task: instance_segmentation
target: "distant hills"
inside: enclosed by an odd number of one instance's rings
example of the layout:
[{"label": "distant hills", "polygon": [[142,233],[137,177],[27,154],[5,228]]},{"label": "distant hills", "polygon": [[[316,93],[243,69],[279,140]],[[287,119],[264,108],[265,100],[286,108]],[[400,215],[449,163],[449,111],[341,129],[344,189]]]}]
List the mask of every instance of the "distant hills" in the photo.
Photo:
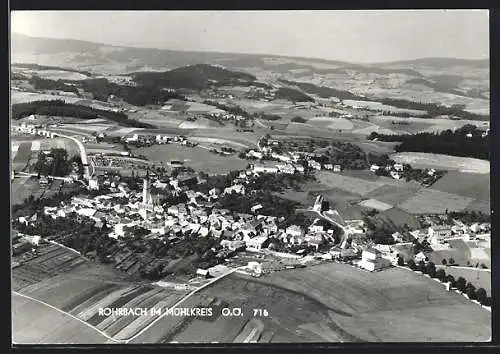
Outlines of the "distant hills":
[{"label": "distant hills", "polygon": [[[154,68],[171,68],[202,63],[211,64],[219,64],[229,68],[257,67],[265,69],[272,68],[278,72],[296,69],[303,70],[320,71],[317,73],[340,72],[347,70],[353,70],[385,74],[393,72],[405,73],[411,75],[421,75],[411,67],[427,66],[436,69],[441,69],[459,65],[464,65],[477,68],[489,69],[489,59],[475,60],[448,58],[423,58],[419,59],[367,64],[352,63],[318,58],[286,57],[267,54],[249,54],[181,51],[161,49],[127,47],[70,39],[56,39],[26,36],[22,34],[12,33],[11,38],[11,49],[13,62],[28,62],[24,60],[15,60],[17,56],[23,57],[23,54],[30,54],[39,57],[37,64],[54,65],[60,66],[68,64],[73,67],[84,67],[91,68],[92,64],[101,65],[116,63],[123,63],[126,67],[126,71],[140,70],[146,66]],[[73,54],[67,58],[67,63],[58,63],[42,62],[52,56],[51,61],[59,60],[53,54]],[[266,59],[287,59],[304,62],[305,63],[283,63],[278,61],[270,64]],[[328,65],[332,68],[321,68],[312,64]],[[398,68],[402,66],[406,68]]]}]

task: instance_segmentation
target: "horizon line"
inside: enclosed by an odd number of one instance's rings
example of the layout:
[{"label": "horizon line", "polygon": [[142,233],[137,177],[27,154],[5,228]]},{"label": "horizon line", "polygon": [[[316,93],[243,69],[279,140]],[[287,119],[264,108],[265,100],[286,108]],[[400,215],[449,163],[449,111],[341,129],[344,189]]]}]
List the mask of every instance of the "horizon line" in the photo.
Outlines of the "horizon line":
[{"label": "horizon line", "polygon": [[401,62],[409,62],[421,60],[438,59],[446,59],[470,61],[490,61],[490,57],[484,58],[448,57],[417,57],[410,59],[395,59],[383,61],[362,62],[356,61],[349,61],[338,59],[332,59],[316,57],[311,57],[296,55],[289,55],[266,53],[240,52],[233,52],[202,50],[188,50],[153,47],[145,47],[133,45],[128,45],[112,44],[88,40],[75,38],[46,37],[40,36],[33,36],[18,32],[10,31],[10,40],[12,39],[12,35],[18,35],[36,39],[63,40],[76,41],[95,44],[114,47],[138,49],[151,50],[157,50],[181,52],[192,53],[228,54],[255,56],[271,56],[283,58],[289,58],[333,62],[339,62],[348,64],[369,65],[387,64]]}]

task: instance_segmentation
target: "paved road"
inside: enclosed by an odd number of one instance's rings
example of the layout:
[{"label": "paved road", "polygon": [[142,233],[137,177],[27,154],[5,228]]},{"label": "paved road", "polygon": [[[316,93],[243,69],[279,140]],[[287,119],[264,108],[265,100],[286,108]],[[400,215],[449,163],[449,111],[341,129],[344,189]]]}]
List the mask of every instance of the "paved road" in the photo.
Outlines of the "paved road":
[{"label": "paved road", "polygon": [[[86,151],[84,146],[82,142],[79,140],[73,137],[65,135],[55,132],[51,131],[56,136],[69,139],[76,143],[80,151],[81,159],[84,169],[84,178],[88,180],[90,177],[93,173],[93,165],[91,168],[89,165],[89,163]],[[92,174],[89,172],[92,167]]]},{"label": "paved road", "polygon": [[343,225],[339,223],[335,220],[326,215],[324,212],[321,212],[315,211],[320,217],[337,226],[342,230],[342,237],[338,244],[334,245],[339,247],[339,244],[341,248],[345,248],[346,247],[349,236],[349,232],[344,225]]}]

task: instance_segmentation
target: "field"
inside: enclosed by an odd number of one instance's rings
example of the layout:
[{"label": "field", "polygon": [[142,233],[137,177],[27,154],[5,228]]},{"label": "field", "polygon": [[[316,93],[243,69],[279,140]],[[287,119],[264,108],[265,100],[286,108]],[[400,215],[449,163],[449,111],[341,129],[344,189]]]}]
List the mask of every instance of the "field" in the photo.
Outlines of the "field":
[{"label": "field", "polygon": [[393,206],[389,204],[384,203],[376,199],[368,199],[359,203],[360,206],[367,208],[374,209],[380,211],[385,211],[392,208]]},{"label": "field", "polygon": [[444,213],[447,208],[450,211],[460,211],[465,209],[474,199],[453,194],[429,189],[422,189],[412,197],[406,201],[398,205],[398,207],[412,214]]},{"label": "field", "polygon": [[[274,336],[271,341],[342,341],[346,342],[427,341],[484,341],[489,339],[491,332],[491,314],[457,294],[446,292],[442,286],[429,279],[406,270],[395,268],[376,273],[369,273],[347,265],[331,263],[290,271],[283,271],[256,279],[233,275],[220,281],[202,292],[225,300],[230,303],[243,301],[243,310],[251,306],[262,306],[269,311],[273,323],[264,322],[264,328],[280,333],[285,338]],[[315,334],[311,335],[311,329]]]},{"label": "field", "polygon": [[333,173],[322,171],[317,173],[318,180],[322,183],[330,187],[334,188],[338,188],[347,192],[363,196],[371,192],[384,185],[386,183],[375,181],[368,181],[363,179],[340,174],[338,173]]},{"label": "field", "polygon": [[368,197],[376,199],[384,203],[395,205],[402,203],[413,196],[421,187],[410,182],[405,185],[399,186],[385,185],[378,188],[367,194]]},{"label": "field", "polygon": [[411,114],[416,116],[426,114],[426,111],[407,109],[397,108],[392,106],[383,104],[379,102],[373,101],[364,101],[348,100],[344,100],[343,103],[348,106],[355,107],[359,107],[374,110],[381,110],[395,112],[402,112]]},{"label": "field", "polygon": [[405,223],[412,229],[418,229],[420,226],[416,219],[416,217],[396,207],[384,211],[383,211],[376,215],[376,219],[377,218],[382,220],[390,225],[394,225],[397,229],[402,228]]},{"label": "field", "polygon": [[205,149],[198,147],[188,147],[176,144],[170,144],[166,145],[158,145],[146,148],[140,148],[135,150],[134,152],[146,156],[149,160],[167,163],[173,160],[180,160],[185,162],[185,164],[198,171],[201,170],[209,174],[224,173],[234,170],[238,170],[245,169],[248,163],[246,160],[239,159],[238,157],[233,155],[229,156],[224,156],[213,153]]},{"label": "field", "polygon": [[339,129],[344,130],[352,130],[354,127],[354,123],[349,120],[343,118],[321,117],[315,117],[307,120],[307,125],[314,125],[323,128],[337,130]]},{"label": "field", "polygon": [[[13,269],[13,290],[37,300],[43,304],[34,302],[38,308],[50,309],[45,316],[46,321],[54,321],[61,316],[74,316],[72,323],[81,324],[75,318],[79,319],[117,339],[125,339],[131,336],[145,326],[154,319],[154,315],[112,317],[99,315],[98,309],[103,307],[118,308],[158,308],[169,307],[177,301],[184,295],[185,291],[172,290],[146,284],[139,283],[127,278],[124,274],[101,265],[90,263],[76,253],[56,245],[47,245],[39,248],[39,255],[25,260],[23,264]],[[64,343],[68,344],[77,343],[82,339],[73,332],[72,336],[59,328],[53,333],[54,337],[28,331],[24,333],[25,328],[31,329],[30,325],[26,323],[30,308],[27,303],[21,302],[15,311],[14,316],[18,318],[18,332],[24,334],[23,343],[42,339],[45,343],[53,341],[59,342],[59,336],[64,335]],[[62,311],[67,315],[49,308],[51,306]]]},{"label": "field", "polygon": [[49,197],[61,191],[64,193],[74,189],[79,187],[73,184],[62,184],[62,180],[55,180],[49,185],[41,188],[36,177],[16,177],[11,183],[11,205],[22,204],[25,199],[33,196],[37,200],[44,197]]},{"label": "field", "polygon": [[67,103],[75,103],[82,99],[76,97],[72,97],[60,95],[60,96],[53,95],[40,93],[28,92],[15,91],[11,91],[11,104],[25,103],[30,102],[44,100],[63,100]]},{"label": "field", "polygon": [[458,170],[461,172],[490,174],[490,165],[489,161],[471,158],[453,156],[427,153],[407,152],[392,154],[391,159],[392,159],[399,163],[407,163],[416,168],[430,168],[450,170]]},{"label": "field", "polygon": [[106,344],[107,338],[71,317],[33,300],[27,299],[13,293],[12,298],[12,341],[16,344]]},{"label": "field", "polygon": [[432,185],[432,189],[444,192],[457,194],[471,198],[489,200],[490,198],[490,174],[462,173],[455,171],[450,171]]}]

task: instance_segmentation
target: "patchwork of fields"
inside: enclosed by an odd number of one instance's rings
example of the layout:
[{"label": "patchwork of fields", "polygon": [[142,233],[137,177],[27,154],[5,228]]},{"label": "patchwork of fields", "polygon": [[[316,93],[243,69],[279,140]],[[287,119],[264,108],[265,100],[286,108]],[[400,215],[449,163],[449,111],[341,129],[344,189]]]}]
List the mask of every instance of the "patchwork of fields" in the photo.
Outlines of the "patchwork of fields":
[{"label": "patchwork of fields", "polygon": [[332,173],[325,171],[320,171],[317,175],[319,182],[327,188],[319,193],[326,194],[330,188],[333,193],[326,199],[331,199],[335,202],[335,191],[341,190],[340,198],[343,199],[342,194],[347,193],[354,196],[364,197],[366,201],[361,201],[360,205],[369,208],[379,209],[383,211],[396,207],[409,214],[444,213],[446,209],[450,211],[460,211],[466,209],[489,212],[490,195],[489,175],[477,174],[465,174],[451,171],[430,188],[425,188],[414,182],[399,181],[386,177],[376,177],[373,173],[368,176],[349,172],[345,173]]},{"label": "patchwork of fields", "polygon": [[96,341],[104,343],[103,338],[96,329],[115,339],[127,339],[153,321],[157,315],[129,316],[104,316],[99,314],[99,308],[126,308],[163,309],[171,306],[185,295],[185,291],[162,288],[157,286],[127,281],[123,276],[107,268],[89,263],[76,253],[56,245],[47,245],[39,248],[39,255],[26,261],[21,265],[14,268],[12,273],[13,291],[38,301],[31,300],[15,295],[18,305],[14,307],[13,316],[14,326],[19,328],[17,332],[23,333],[24,326],[35,331],[25,333],[16,339],[19,343],[50,343],[54,340],[68,344],[77,343],[81,340],[87,340],[86,336],[81,339],[78,332],[69,333],[62,329],[52,335],[46,333],[47,327],[35,328],[25,322],[34,314],[28,311],[31,307],[49,322],[66,318],[62,323],[69,323],[71,328],[81,327],[82,322],[88,323],[88,328],[94,328],[94,336],[89,336],[89,343]]}]

